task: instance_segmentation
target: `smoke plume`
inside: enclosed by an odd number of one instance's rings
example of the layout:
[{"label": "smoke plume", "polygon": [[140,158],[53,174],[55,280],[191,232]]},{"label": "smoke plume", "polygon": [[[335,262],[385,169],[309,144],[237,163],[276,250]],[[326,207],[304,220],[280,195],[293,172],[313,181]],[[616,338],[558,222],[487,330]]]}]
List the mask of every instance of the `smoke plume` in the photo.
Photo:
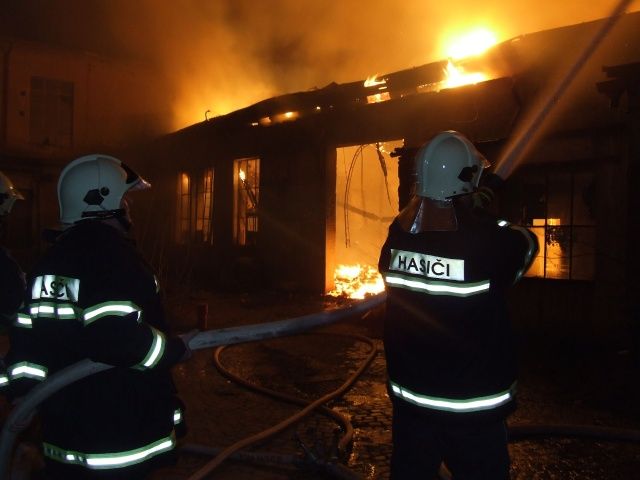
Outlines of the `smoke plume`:
[{"label": "smoke plume", "polygon": [[[486,0],[482,2],[463,0],[457,2],[414,0],[315,0],[55,0],[24,0],[12,2],[3,0],[0,12],[0,28],[7,33],[71,47],[134,58],[152,63],[169,80],[175,129],[204,120],[205,111],[219,115],[276,95],[322,87],[332,82],[347,82],[420,65],[445,58],[447,40],[468,29],[481,26],[493,30],[500,41],[540,30],[592,20],[607,16],[615,1],[551,0]],[[637,0],[630,10],[640,8]]]}]

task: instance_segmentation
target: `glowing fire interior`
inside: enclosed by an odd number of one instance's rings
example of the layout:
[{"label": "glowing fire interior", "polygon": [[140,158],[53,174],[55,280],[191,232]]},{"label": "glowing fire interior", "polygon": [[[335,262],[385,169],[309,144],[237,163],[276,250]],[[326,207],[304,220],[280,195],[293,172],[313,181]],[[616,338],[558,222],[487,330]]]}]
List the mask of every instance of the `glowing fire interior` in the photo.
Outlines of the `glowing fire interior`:
[{"label": "glowing fire interior", "polygon": [[357,299],[363,299],[368,295],[376,294],[384,291],[384,284],[381,276],[375,267],[368,265],[362,265],[358,264],[352,265],[346,265],[342,264],[337,266],[334,275],[335,289],[327,294],[338,297],[347,297]]}]

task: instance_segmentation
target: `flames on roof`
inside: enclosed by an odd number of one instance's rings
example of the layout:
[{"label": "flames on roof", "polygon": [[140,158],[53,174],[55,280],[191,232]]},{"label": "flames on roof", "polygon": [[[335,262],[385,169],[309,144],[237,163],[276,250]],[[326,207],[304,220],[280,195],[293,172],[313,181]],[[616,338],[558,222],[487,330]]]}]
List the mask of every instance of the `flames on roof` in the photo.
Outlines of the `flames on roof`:
[{"label": "flames on roof", "polygon": [[[259,110],[261,106],[265,108],[264,114],[250,122],[250,126],[263,127],[293,121],[299,118],[332,109],[336,106],[351,103],[369,104],[382,102],[411,95],[436,92],[447,89],[483,82],[492,78],[490,74],[476,69],[469,71],[465,64],[467,59],[477,57],[496,44],[496,36],[486,29],[478,29],[452,41],[448,51],[449,59],[432,63],[410,69],[383,75],[373,74],[363,81],[340,84],[333,83],[315,92],[313,105],[306,104],[298,93],[278,97],[277,104],[287,105],[286,109],[266,111],[269,107],[273,108],[273,103],[262,102],[254,106]],[[298,108],[294,108],[295,104],[300,104]]]}]

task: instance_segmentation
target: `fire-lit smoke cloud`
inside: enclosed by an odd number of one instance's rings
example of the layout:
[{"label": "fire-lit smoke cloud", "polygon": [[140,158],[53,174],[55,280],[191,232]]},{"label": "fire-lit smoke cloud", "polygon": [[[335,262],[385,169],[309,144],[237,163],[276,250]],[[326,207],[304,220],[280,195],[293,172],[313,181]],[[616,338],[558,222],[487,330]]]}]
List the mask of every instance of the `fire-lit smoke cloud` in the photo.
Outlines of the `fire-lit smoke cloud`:
[{"label": "fire-lit smoke cloud", "polygon": [[[321,87],[333,82],[346,82],[416,66],[445,58],[447,41],[471,28],[482,26],[495,32],[499,41],[530,32],[601,18],[610,11],[614,1],[554,0],[497,0],[448,2],[419,0],[316,0],[62,0],[52,1],[22,0],[3,8],[3,26],[7,31],[87,49],[98,49],[152,61],[170,81],[174,127],[179,128],[204,120],[206,110],[212,116],[226,113],[275,95]],[[640,5],[638,0],[629,9],[638,10]]]}]

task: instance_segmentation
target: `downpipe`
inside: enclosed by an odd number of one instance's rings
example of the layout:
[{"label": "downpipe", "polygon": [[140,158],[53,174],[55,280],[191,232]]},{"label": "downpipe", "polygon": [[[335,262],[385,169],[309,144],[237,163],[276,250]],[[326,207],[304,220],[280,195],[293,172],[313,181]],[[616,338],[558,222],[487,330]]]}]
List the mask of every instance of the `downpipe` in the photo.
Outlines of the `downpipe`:
[{"label": "downpipe", "polygon": [[[273,322],[212,330],[201,332],[190,339],[188,347],[192,350],[196,350],[293,335],[343,320],[366,312],[383,305],[386,299],[386,293],[381,293],[348,307],[320,312]],[[28,426],[38,406],[49,397],[66,386],[90,375],[109,369],[113,366],[85,359],[56,373],[30,391],[15,407],[8,416],[0,434],[0,479],[7,479],[11,455],[17,435]]]}]

